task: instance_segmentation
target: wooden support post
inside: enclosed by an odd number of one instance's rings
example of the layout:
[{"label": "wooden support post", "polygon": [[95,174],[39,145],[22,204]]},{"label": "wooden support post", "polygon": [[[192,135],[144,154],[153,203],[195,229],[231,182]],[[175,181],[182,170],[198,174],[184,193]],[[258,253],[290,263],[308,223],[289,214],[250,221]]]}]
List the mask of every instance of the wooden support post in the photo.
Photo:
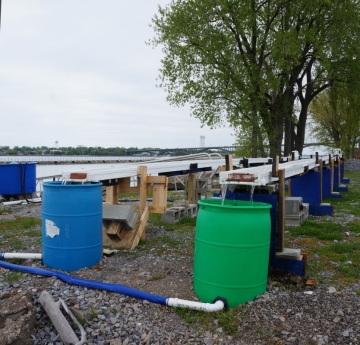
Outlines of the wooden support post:
[{"label": "wooden support post", "polygon": [[146,196],[147,186],[147,167],[145,166],[139,166],[138,169],[138,176],[139,182],[138,180],[140,198],[139,207],[139,216],[141,217],[143,211],[146,205],[146,201],[147,195]]},{"label": "wooden support post", "polygon": [[277,251],[279,252],[283,252],[284,248],[284,244],[285,222],[285,170],[283,169],[279,169],[278,171],[279,183],[278,204],[278,221],[277,242]]},{"label": "wooden support post", "polygon": [[319,185],[320,183],[320,204],[322,204],[323,192],[323,163],[322,159],[318,159],[319,169],[318,167],[319,171],[320,179]]},{"label": "wooden support post", "polygon": [[118,186],[116,185],[114,186],[106,186],[106,204],[118,204]]},{"label": "wooden support post", "polygon": [[319,160],[319,156],[317,151],[315,154],[316,154],[315,163],[316,164],[318,164]]},{"label": "wooden support post", "polygon": [[338,186],[342,185],[341,184],[341,162],[339,156],[337,156],[337,164],[338,170],[337,172]]},{"label": "wooden support post", "polygon": [[226,171],[234,170],[233,169],[233,162],[232,157],[233,159],[232,155],[225,155],[226,167]]},{"label": "wooden support post", "polygon": [[[288,179],[288,196],[291,197],[292,195],[292,186],[291,182],[292,183],[291,179]],[[291,162],[292,161],[292,157],[288,157],[288,162]]]},{"label": "wooden support post", "polygon": [[196,202],[195,194],[196,184],[196,178],[197,174],[196,173],[192,173],[188,175],[188,176],[188,197],[189,204],[195,204]]},{"label": "wooden support post", "polygon": [[279,156],[277,155],[273,158],[272,167],[272,177],[278,177],[279,163]]},{"label": "wooden support post", "polygon": [[166,213],[167,203],[168,177],[164,176],[148,176],[147,178],[147,182],[148,186],[152,185],[152,193],[153,191],[152,199],[152,203],[149,207],[150,214],[151,213],[158,213],[162,214]]}]

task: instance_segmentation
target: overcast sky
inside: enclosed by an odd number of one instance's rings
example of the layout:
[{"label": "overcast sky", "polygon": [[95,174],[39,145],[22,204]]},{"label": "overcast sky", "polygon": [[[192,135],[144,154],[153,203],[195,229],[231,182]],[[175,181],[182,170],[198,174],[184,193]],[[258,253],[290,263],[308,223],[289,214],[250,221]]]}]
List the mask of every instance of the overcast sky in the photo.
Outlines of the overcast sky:
[{"label": "overcast sky", "polygon": [[202,128],[200,121],[190,116],[189,108],[176,108],[167,104],[165,90],[155,87],[162,52],[160,48],[153,49],[144,43],[155,35],[149,26],[152,17],[157,11],[157,4],[166,5],[171,0],[102,0],[2,0],[2,18],[0,36],[0,145],[19,146],[54,146],[57,139],[59,146],[144,147],[158,147],[163,148],[200,146],[200,136],[205,136],[205,146],[231,145],[236,141],[229,126],[218,129]]}]

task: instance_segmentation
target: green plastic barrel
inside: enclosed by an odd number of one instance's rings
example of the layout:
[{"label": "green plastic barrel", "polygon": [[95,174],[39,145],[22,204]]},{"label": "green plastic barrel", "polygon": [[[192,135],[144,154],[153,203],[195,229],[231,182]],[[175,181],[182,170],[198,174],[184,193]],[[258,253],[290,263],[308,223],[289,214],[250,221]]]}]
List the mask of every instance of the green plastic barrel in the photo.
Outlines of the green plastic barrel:
[{"label": "green plastic barrel", "polygon": [[271,228],[270,217],[271,204],[237,200],[225,200],[224,205],[220,199],[208,199],[199,201],[199,209],[196,226],[194,268],[194,291],[202,302],[211,303],[217,297],[226,298],[230,308],[254,299],[258,295],[266,292],[270,244],[270,232]]}]

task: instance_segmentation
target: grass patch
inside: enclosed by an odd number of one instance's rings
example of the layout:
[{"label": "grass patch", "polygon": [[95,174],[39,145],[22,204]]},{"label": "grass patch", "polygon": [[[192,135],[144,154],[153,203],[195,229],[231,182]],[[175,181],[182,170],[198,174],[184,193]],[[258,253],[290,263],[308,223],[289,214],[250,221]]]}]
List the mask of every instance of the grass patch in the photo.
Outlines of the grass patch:
[{"label": "grass patch", "polygon": [[300,236],[307,236],[314,237],[318,239],[326,241],[341,240],[343,239],[342,226],[338,224],[326,221],[322,222],[309,221],[305,221],[301,227],[291,227],[287,228],[290,234],[295,237]]},{"label": "grass patch", "polygon": [[160,280],[166,277],[166,275],[162,274],[155,274],[157,275],[153,275],[150,279],[150,281],[155,281]]},{"label": "grass patch", "polygon": [[355,220],[347,224],[347,229],[351,232],[356,234],[360,234],[360,222],[359,220]]},{"label": "grass patch", "polygon": [[12,211],[9,209],[5,208],[1,208],[0,211],[0,215],[6,214],[10,214]]},{"label": "grass patch", "polygon": [[2,236],[3,240],[2,246],[12,250],[17,250],[22,249],[26,247],[30,244],[32,245],[37,244],[37,245],[41,244],[41,231],[39,228],[41,225],[41,220],[37,218],[27,217],[16,217],[16,219],[10,220],[6,220],[0,221],[0,235]]},{"label": "grass patch", "polygon": [[193,230],[196,224],[196,217],[193,218],[189,217],[181,217],[179,221],[178,222],[173,224],[165,223],[162,222],[162,215],[160,214],[150,214],[149,219],[151,223],[152,226],[163,226],[165,230],[169,231],[178,230]]},{"label": "grass patch", "polygon": [[3,281],[9,283],[18,282],[22,276],[23,273],[21,272],[9,272],[9,273],[5,275]]},{"label": "grass patch", "polygon": [[[235,309],[232,309],[226,312],[225,311],[221,311],[213,313],[188,309],[189,308],[174,308],[175,312],[183,319],[190,324],[198,324],[202,325],[205,329],[222,327],[224,332],[228,334],[234,334],[237,332],[239,325],[239,319],[235,313]],[[214,322],[216,319],[216,327]]]}]

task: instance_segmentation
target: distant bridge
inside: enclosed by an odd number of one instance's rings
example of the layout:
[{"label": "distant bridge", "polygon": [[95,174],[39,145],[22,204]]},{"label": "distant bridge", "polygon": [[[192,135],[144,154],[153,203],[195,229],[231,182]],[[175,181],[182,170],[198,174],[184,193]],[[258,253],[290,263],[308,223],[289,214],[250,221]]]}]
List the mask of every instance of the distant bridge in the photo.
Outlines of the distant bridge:
[{"label": "distant bridge", "polygon": [[149,149],[127,150],[125,154],[131,156],[138,155],[166,155],[175,156],[192,154],[208,152],[211,153],[223,153],[230,154],[234,152],[240,146],[217,146],[213,147],[205,147],[183,148],[177,148],[155,149]]}]

